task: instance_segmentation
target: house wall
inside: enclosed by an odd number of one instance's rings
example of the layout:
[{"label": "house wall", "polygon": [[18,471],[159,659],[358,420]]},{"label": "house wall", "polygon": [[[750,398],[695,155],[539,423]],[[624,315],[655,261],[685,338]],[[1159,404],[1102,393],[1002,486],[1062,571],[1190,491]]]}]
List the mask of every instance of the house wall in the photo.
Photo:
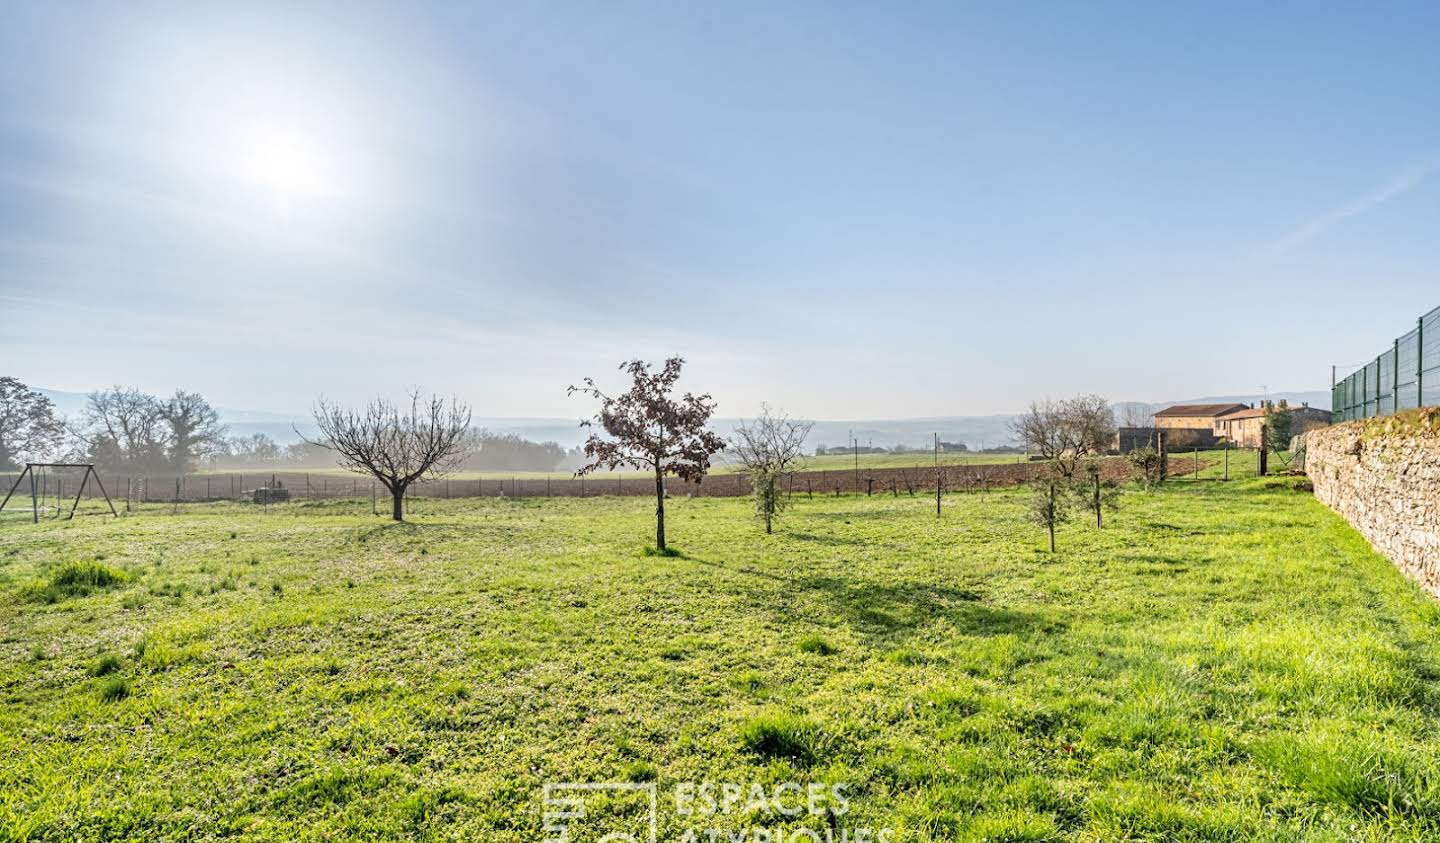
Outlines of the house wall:
[{"label": "house wall", "polygon": [[1316,497],[1349,521],[1378,550],[1432,595],[1440,596],[1440,408],[1428,408],[1386,417],[1356,420],[1309,431],[1301,438],[1305,446],[1304,469],[1313,483]]},{"label": "house wall", "polygon": [[1186,416],[1164,417],[1157,416],[1154,421],[1156,427],[1163,429],[1184,429],[1214,431],[1214,418],[1209,416]]}]

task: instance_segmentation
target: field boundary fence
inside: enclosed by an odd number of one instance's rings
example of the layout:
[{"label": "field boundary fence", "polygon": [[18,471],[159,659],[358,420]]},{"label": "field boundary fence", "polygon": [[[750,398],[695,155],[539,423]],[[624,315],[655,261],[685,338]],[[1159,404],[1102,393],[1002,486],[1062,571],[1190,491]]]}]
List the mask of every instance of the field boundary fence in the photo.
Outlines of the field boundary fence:
[{"label": "field boundary fence", "polygon": [[1417,319],[1415,328],[1394,340],[1391,347],[1332,386],[1332,415],[1335,422],[1385,415],[1425,406],[1440,405],[1440,306]]},{"label": "field boundary fence", "polygon": [[[283,489],[294,502],[372,498],[383,503],[389,497],[382,485],[366,477],[298,472],[236,472],[154,477],[106,473],[101,476],[117,507],[125,508],[139,504],[274,500],[273,496],[256,492]],[[798,471],[786,476],[783,487],[792,495],[808,496],[850,494],[933,495],[937,482],[943,491],[966,491],[1017,485],[1038,478],[1046,464],[1036,462],[875,468]],[[407,496],[422,498],[539,498],[627,496],[652,496],[656,492],[653,478],[631,475],[579,477],[444,478],[412,484]],[[750,495],[752,486],[746,474],[711,474],[698,483],[687,483],[675,477],[666,478],[666,493],[672,497],[734,497]],[[75,496],[78,487],[61,477],[46,477],[38,491],[43,500]],[[1108,458],[1102,462],[1105,477],[1118,480],[1129,477],[1129,465],[1123,458]],[[12,501],[7,510],[31,507],[27,488],[23,502]],[[7,489],[18,474],[0,474],[0,483]],[[98,490],[87,487],[83,497],[87,500],[100,497]]]}]

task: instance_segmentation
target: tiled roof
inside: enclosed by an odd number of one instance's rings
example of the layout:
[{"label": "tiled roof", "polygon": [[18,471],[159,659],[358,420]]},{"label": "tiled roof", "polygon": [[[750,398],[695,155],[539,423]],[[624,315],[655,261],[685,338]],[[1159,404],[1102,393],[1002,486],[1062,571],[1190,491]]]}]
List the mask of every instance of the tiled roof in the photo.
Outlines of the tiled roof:
[{"label": "tiled roof", "polygon": [[1212,404],[1175,405],[1155,413],[1156,417],[1213,417],[1230,414],[1237,411],[1249,409],[1246,404],[1236,403]]}]

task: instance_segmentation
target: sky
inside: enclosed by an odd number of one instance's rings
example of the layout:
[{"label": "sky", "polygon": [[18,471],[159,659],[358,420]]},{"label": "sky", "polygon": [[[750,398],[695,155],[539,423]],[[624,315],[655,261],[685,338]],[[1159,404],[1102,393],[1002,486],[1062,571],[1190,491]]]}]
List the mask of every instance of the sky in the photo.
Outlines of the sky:
[{"label": "sky", "polygon": [[752,415],[763,401],[808,418],[899,418],[1013,412],[1035,399],[1095,391],[1117,401],[1328,388],[1332,363],[1344,372],[1378,353],[1440,301],[1440,4],[1286,3],[292,3],[7,2],[0,46],[0,372],[47,389],[83,391],[115,384],[200,391],[218,405],[288,412],[418,388],[463,397],[483,416],[581,416],[590,410],[564,389],[587,375],[616,388],[621,360],[685,356],[684,387],[713,394],[724,416]]}]

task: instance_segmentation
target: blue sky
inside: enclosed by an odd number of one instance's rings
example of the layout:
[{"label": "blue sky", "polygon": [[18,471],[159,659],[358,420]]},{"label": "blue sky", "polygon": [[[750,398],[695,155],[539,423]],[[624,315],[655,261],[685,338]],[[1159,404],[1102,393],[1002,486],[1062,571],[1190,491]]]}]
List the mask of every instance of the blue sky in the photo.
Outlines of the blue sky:
[{"label": "blue sky", "polygon": [[752,413],[763,400],[811,418],[873,418],[1006,412],[1037,398],[1092,390],[1125,401],[1328,387],[1329,365],[1361,363],[1440,301],[1440,50],[1440,7],[1433,4],[794,4],[8,3],[0,45],[0,369],[38,386],[79,391],[115,383],[199,390],[221,405],[303,411],[318,394],[350,401],[415,385],[468,398],[484,416],[581,415],[563,387],[633,357],[687,356],[689,386],[713,392],[727,417]]}]

